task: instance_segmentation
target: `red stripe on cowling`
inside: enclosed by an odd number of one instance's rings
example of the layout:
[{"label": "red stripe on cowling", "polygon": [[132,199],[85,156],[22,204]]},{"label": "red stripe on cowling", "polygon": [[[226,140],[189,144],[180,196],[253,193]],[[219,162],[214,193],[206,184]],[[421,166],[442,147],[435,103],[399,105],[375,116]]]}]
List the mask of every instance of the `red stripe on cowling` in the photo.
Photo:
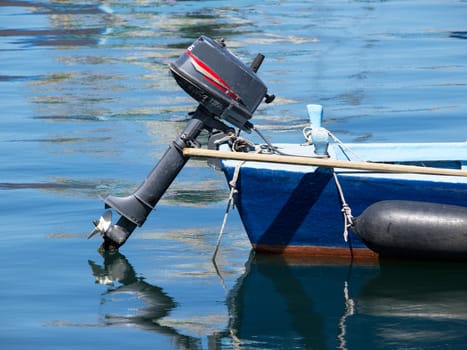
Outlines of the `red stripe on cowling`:
[{"label": "red stripe on cowling", "polygon": [[202,74],[205,79],[232,98],[236,100],[240,100],[239,96],[233,92],[230,86],[213,70],[206,64],[190,51],[186,50],[187,55],[189,56],[196,70]]}]

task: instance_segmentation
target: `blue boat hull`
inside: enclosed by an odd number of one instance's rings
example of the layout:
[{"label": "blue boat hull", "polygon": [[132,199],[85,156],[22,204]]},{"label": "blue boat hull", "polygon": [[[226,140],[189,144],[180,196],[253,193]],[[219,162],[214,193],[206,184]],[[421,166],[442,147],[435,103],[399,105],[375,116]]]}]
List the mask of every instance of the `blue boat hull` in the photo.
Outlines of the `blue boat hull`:
[{"label": "blue boat hull", "polygon": [[[243,166],[236,185],[238,190],[236,205],[250,241],[255,250],[282,253],[342,256],[376,256],[353,231],[349,230],[348,241],[343,238],[344,224],[341,201],[330,169],[319,168],[310,172],[290,171],[264,167],[253,167]],[[411,200],[467,206],[467,183],[454,181],[444,181],[443,176],[395,176],[362,172],[341,171],[337,173],[347,202],[351,208],[353,216],[357,216],[373,203],[384,200]],[[234,167],[224,165],[224,171],[228,181],[232,178]]]}]

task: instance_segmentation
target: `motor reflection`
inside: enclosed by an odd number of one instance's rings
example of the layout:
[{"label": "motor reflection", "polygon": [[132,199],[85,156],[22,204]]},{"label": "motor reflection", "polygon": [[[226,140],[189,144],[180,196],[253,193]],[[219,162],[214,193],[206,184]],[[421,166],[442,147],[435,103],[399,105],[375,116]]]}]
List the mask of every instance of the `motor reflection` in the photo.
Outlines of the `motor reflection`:
[{"label": "motor reflection", "polygon": [[87,261],[97,284],[107,285],[108,289],[102,294],[101,306],[105,307],[103,314],[103,323],[107,326],[134,325],[142,329],[160,334],[169,337],[178,348],[185,349],[201,349],[201,339],[181,334],[174,328],[160,324],[160,320],[169,315],[172,310],[177,307],[177,303],[159,287],[146,282],[143,277],[138,277],[133,267],[128,261],[125,256],[118,252],[102,252],[103,261],[102,266],[91,260]]}]

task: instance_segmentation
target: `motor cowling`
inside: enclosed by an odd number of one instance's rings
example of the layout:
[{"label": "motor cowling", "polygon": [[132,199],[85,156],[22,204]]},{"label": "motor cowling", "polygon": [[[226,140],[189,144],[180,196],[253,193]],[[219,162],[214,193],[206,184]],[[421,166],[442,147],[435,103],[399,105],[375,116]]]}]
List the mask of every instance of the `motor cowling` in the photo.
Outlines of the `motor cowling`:
[{"label": "motor cowling", "polygon": [[209,112],[243,130],[249,132],[253,126],[249,121],[264,97],[268,103],[272,98],[267,94],[267,87],[255,73],[255,68],[245,64],[221,43],[205,36],[201,36],[174,62],[169,64],[170,71],[178,84],[191,96],[205,107]]}]

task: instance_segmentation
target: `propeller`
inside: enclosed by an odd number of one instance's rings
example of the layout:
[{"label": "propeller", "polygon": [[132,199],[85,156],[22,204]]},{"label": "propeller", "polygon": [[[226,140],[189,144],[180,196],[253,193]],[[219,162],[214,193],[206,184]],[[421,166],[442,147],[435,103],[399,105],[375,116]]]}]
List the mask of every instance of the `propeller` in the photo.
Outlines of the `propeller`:
[{"label": "propeller", "polygon": [[93,220],[93,223],[95,227],[90,233],[88,236],[88,240],[96,234],[99,233],[103,236],[104,236],[111,226],[112,214],[111,210],[108,210],[104,212],[104,214],[98,219],[100,220]]}]

